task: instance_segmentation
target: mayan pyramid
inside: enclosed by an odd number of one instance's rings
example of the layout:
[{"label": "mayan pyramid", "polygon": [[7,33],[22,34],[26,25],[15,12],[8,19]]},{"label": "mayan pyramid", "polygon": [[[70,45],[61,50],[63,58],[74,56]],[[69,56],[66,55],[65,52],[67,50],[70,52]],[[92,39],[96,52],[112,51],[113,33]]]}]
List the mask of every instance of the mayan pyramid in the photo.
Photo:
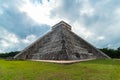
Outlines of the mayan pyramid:
[{"label": "mayan pyramid", "polygon": [[14,57],[16,59],[27,59],[44,60],[73,60],[90,59],[94,58],[97,59],[103,59],[110,58],[110,57],[106,55],[102,52],[83,39],[74,33],[73,32],[72,33],[71,26],[63,21],[60,22],[52,27],[52,30],[42,37],[40,38],[36,41],[30,45]]}]

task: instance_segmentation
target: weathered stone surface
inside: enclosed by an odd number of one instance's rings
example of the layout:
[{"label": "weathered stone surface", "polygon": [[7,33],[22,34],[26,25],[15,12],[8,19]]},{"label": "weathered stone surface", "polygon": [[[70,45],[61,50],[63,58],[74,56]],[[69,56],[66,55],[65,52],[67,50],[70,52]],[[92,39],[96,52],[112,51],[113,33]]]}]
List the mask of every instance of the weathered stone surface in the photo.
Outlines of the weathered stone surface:
[{"label": "weathered stone surface", "polygon": [[97,49],[93,46],[81,38],[71,31],[71,26],[68,24],[62,21],[61,22],[52,27],[52,31],[51,31],[42,37],[32,44],[26,48],[20,53],[13,58],[18,59],[31,59],[48,60],[75,60],[86,59],[90,59],[95,58],[100,59],[111,58],[109,57],[102,52]]}]

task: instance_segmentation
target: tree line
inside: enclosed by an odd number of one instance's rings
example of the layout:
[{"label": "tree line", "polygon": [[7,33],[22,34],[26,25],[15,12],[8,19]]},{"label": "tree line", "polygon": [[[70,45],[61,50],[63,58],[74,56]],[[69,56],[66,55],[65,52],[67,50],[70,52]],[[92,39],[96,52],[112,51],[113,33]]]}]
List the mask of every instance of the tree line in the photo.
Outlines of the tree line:
[{"label": "tree line", "polygon": [[0,53],[0,58],[4,58],[13,57],[21,51],[14,51],[14,52],[2,53]]},{"label": "tree line", "polygon": [[[116,49],[103,48],[101,49],[99,49],[110,57],[113,58],[120,58],[120,47]],[[13,51],[15,52],[2,53],[0,53],[0,58],[4,58],[13,57],[21,51]]]},{"label": "tree line", "polygon": [[110,57],[113,58],[120,58],[120,47],[116,49],[111,49],[107,48],[99,49]]}]

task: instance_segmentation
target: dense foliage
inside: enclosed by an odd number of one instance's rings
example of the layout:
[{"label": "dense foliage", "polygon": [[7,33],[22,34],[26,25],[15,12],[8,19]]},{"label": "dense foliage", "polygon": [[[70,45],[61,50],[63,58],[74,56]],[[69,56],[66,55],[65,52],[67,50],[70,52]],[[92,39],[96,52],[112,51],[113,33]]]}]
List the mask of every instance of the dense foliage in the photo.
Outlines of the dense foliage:
[{"label": "dense foliage", "polygon": [[0,54],[0,58],[3,58],[12,57],[19,53],[21,51],[15,51],[15,52],[3,53]]},{"label": "dense foliage", "polygon": [[112,49],[106,48],[100,49],[100,50],[112,58],[120,58],[120,47],[116,49]]}]

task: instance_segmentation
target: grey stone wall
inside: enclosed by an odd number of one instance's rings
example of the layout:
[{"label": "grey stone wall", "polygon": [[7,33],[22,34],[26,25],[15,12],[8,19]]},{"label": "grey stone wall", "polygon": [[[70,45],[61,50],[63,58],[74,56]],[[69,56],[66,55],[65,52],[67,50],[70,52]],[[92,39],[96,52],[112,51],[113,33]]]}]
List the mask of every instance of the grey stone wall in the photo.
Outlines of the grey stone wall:
[{"label": "grey stone wall", "polygon": [[63,23],[58,23],[57,25],[53,27],[52,31],[51,31],[42,37],[26,48],[20,53],[13,58],[18,59],[32,59],[49,60],[74,60],[85,59],[89,59],[93,58],[102,59],[109,58],[108,56],[103,53],[87,42],[81,38],[71,31],[71,26],[67,25],[66,23],[62,22]]}]

